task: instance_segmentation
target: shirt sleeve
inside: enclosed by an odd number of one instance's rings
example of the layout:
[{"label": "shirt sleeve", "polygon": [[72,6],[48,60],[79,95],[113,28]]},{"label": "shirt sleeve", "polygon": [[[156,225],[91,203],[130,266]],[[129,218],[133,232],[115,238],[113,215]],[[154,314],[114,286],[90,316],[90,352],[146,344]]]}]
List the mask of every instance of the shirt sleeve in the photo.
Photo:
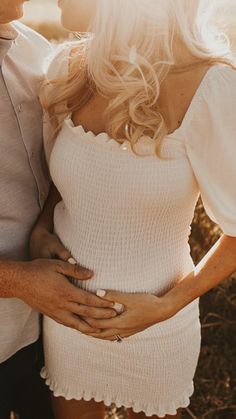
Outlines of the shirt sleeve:
[{"label": "shirt sleeve", "polygon": [[236,237],[236,71],[229,67],[219,65],[210,69],[203,84],[195,106],[190,113],[190,115],[185,132],[185,143],[188,157],[197,181],[205,209],[210,218],[220,226],[223,232],[227,235]]}]

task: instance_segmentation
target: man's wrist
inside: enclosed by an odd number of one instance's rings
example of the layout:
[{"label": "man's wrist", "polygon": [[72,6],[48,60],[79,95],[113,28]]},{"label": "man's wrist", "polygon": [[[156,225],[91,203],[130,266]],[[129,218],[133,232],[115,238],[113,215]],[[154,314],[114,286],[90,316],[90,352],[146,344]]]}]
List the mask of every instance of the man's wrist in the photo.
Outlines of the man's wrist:
[{"label": "man's wrist", "polygon": [[20,298],[22,297],[28,275],[27,274],[29,268],[30,262],[14,261],[2,261],[0,264],[0,294],[1,298]]}]

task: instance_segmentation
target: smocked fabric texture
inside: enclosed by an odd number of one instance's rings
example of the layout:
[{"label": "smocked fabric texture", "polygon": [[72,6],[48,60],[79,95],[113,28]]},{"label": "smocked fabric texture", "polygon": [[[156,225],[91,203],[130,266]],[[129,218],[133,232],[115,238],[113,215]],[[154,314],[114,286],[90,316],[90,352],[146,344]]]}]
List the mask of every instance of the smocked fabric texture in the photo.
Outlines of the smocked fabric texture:
[{"label": "smocked fabric texture", "polygon": [[[56,206],[54,218],[55,231],[77,261],[95,272],[94,279],[85,282],[78,281],[74,284],[93,293],[98,289],[110,289],[133,293],[137,292],[152,293],[161,296],[174,286],[177,281],[192,271],[194,267],[188,242],[195,205],[201,191],[206,211],[221,227],[226,234],[236,236],[236,167],[235,162],[236,140],[236,125],[234,117],[234,106],[236,102],[236,71],[222,66],[216,66],[208,71],[196,93],[180,128],[164,139],[162,150],[162,160],[151,154],[144,157],[136,156],[127,143],[120,145],[104,133],[97,135],[85,131],[82,126],[75,127],[69,115],[65,121],[51,153],[49,164],[52,178],[62,197],[62,201]],[[54,394],[69,399],[79,399],[104,401],[107,406],[113,402],[118,406],[132,407],[135,412],[145,411],[146,416],[174,414],[178,408],[187,406],[193,390],[193,380],[200,349],[200,329],[198,300],[195,300],[170,319],[155,325],[119,343],[103,341],[92,338],[58,324],[46,317],[44,321],[45,367],[41,373]],[[145,145],[141,144],[141,149],[147,150]],[[51,68],[56,67],[56,60]]]}]

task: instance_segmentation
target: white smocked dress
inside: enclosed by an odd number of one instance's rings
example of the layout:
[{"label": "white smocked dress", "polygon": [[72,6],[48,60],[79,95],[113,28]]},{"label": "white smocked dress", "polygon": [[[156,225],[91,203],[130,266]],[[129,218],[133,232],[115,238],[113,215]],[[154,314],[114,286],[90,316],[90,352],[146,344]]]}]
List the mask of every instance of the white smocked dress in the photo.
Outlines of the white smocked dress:
[{"label": "white smocked dress", "polygon": [[[222,66],[216,66],[209,70],[196,93],[180,128],[164,139],[162,156],[168,158],[160,160],[154,155],[142,157],[134,155],[127,141],[122,147],[104,133],[95,136],[91,131],[86,133],[82,126],[74,127],[70,118],[66,119],[51,154],[49,166],[52,178],[62,197],[62,201],[56,206],[54,220],[55,230],[61,240],[79,263],[95,271],[94,279],[79,283],[80,287],[95,293],[97,289],[110,289],[125,292],[142,292],[162,295],[175,285],[176,281],[190,273],[194,267],[188,242],[195,205],[201,191],[205,208],[213,220],[217,221],[226,234],[236,237],[236,71]],[[119,343],[94,339],[57,323],[46,316],[44,323],[45,367],[41,373],[54,394],[69,399],[80,399],[102,401],[107,405],[114,403],[118,406],[132,407],[135,412],[144,411],[147,416],[173,414],[181,407],[186,407],[193,392],[193,379],[200,351],[200,329],[198,299],[170,319],[155,325]],[[58,66],[55,61],[51,68]]]}]

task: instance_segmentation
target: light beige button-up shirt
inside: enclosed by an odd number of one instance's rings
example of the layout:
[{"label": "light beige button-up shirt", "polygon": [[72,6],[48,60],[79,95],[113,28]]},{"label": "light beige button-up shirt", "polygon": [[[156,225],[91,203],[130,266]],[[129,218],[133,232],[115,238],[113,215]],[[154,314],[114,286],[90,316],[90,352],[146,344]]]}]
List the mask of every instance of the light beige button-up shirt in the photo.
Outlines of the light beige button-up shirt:
[{"label": "light beige button-up shirt", "polygon": [[[42,146],[42,111],[38,99],[39,86],[43,77],[45,60],[51,49],[51,47],[45,39],[20,23],[15,23],[11,26],[0,25],[0,259],[27,260],[29,234],[44,204],[48,191],[49,181]],[[23,347],[34,342],[38,338],[39,330],[39,315],[23,302],[17,299],[0,299],[0,362],[3,362]]]}]

